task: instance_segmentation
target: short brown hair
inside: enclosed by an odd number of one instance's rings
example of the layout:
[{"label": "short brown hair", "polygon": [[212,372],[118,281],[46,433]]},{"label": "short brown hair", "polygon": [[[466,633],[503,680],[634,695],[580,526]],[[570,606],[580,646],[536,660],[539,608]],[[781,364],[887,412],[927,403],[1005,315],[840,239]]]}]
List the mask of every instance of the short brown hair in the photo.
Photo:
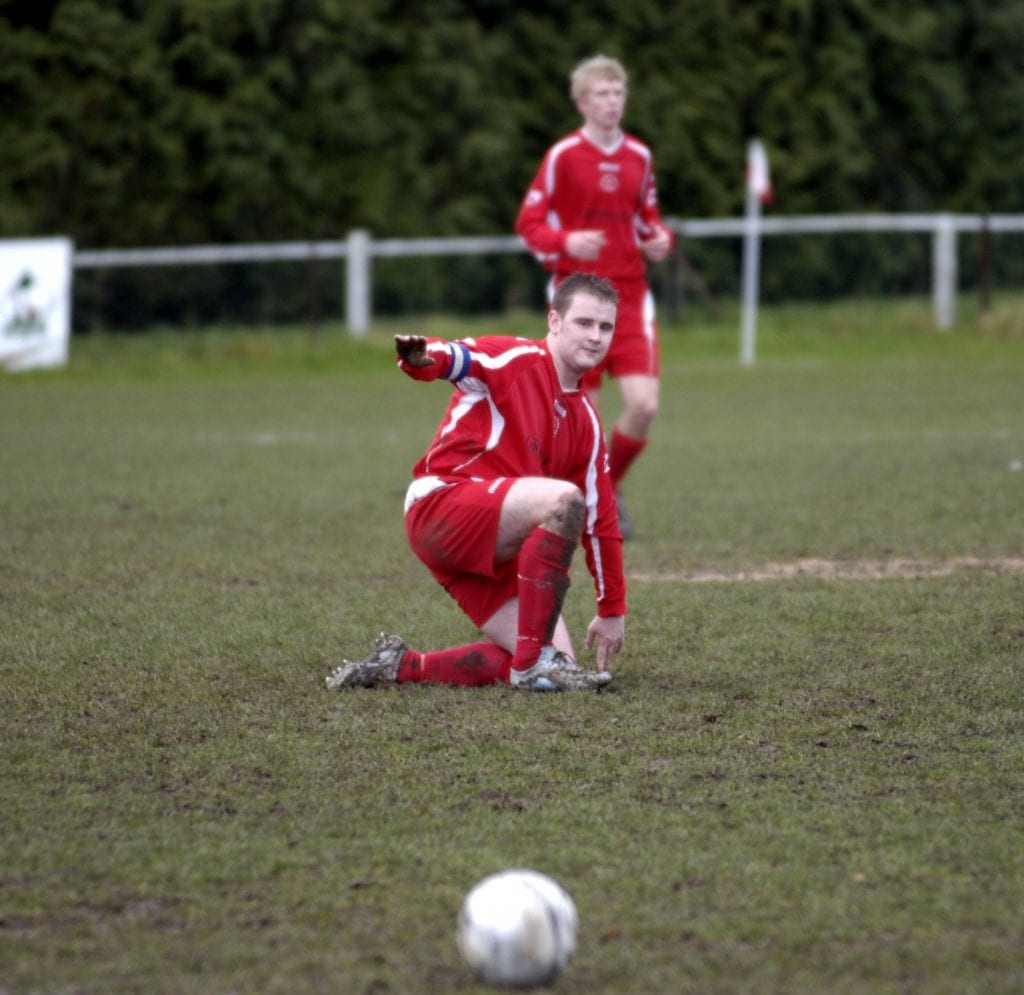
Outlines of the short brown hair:
[{"label": "short brown hair", "polygon": [[557,285],[552,298],[551,306],[563,319],[576,295],[582,293],[588,294],[618,309],[619,299],[617,292],[608,280],[595,274],[575,272]]}]

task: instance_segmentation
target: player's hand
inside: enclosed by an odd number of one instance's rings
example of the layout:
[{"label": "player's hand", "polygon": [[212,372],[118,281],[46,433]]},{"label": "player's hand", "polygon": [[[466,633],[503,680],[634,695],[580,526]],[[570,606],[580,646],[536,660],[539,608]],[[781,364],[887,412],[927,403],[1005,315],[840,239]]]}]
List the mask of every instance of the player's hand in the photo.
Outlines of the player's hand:
[{"label": "player's hand", "polygon": [[621,650],[624,642],[625,620],[624,616],[606,617],[595,616],[588,627],[585,644],[587,649],[594,649],[596,653],[596,667],[599,672],[605,672],[609,670],[611,662]]},{"label": "player's hand", "polygon": [[597,259],[607,242],[607,235],[603,230],[597,229],[590,230],[579,230],[571,232],[567,235],[565,246],[566,251],[570,256],[587,261],[593,261]]},{"label": "player's hand", "polygon": [[662,227],[658,227],[652,237],[639,243],[641,250],[647,259],[653,262],[663,261],[669,254],[672,244],[671,232]]},{"label": "player's hand", "polygon": [[427,337],[416,335],[395,335],[395,345],[399,358],[412,367],[419,368],[435,365],[435,360],[427,352]]}]

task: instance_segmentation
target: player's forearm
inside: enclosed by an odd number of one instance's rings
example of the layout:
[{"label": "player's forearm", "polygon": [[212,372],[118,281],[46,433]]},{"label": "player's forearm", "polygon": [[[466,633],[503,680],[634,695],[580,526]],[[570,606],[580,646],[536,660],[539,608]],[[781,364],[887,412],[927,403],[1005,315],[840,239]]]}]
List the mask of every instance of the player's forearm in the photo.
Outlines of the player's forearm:
[{"label": "player's forearm", "polygon": [[584,536],[584,547],[588,569],[593,578],[595,587],[596,613],[599,617],[613,617],[627,614],[627,593],[624,570],[623,544],[620,538]]},{"label": "player's forearm", "polygon": [[539,256],[550,257],[564,254],[569,232],[551,227],[544,218],[544,213],[533,210],[520,211],[515,227],[516,232],[530,251]]}]

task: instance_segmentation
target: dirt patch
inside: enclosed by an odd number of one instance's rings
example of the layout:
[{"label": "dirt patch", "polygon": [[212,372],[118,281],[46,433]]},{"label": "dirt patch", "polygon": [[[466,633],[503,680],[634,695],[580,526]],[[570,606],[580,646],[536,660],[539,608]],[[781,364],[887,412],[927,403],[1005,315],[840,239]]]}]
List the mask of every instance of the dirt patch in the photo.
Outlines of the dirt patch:
[{"label": "dirt patch", "polygon": [[961,557],[957,558],[922,560],[899,558],[884,560],[835,560],[808,558],[782,563],[768,563],[753,567],[730,571],[701,570],[657,573],[630,573],[629,580],[640,582],[680,582],[684,583],[765,582],[801,578],[832,580],[874,580],[892,578],[928,578],[948,576],[960,572],[977,572],[1003,574],[1024,574],[1024,557],[1005,557],[989,558]]}]

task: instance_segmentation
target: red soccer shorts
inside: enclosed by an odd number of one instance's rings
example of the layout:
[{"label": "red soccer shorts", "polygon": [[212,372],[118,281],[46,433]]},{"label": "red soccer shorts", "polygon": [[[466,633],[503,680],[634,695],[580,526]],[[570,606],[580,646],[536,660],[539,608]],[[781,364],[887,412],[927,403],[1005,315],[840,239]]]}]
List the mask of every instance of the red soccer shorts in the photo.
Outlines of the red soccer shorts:
[{"label": "red soccer shorts", "polygon": [[495,480],[468,480],[440,488],[415,502],[404,515],[406,534],[412,550],[476,626],[480,627],[518,591],[517,558],[498,565],[494,559],[501,509],[509,489],[516,478],[499,478]]}]

